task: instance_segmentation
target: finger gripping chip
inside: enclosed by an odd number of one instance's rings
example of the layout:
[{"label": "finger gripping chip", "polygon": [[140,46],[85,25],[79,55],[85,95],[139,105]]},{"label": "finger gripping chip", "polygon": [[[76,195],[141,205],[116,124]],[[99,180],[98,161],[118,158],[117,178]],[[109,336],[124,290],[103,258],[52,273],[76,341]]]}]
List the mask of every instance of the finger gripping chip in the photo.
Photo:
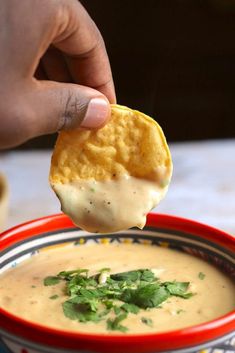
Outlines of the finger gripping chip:
[{"label": "finger gripping chip", "polygon": [[[134,199],[132,201],[141,202],[140,194],[142,191],[142,198],[149,198],[152,194],[148,188],[155,186],[162,195],[155,199],[155,204],[161,199],[166,191],[171,177],[172,169],[171,155],[161,128],[154,120],[142,113],[119,105],[111,105],[111,117],[108,123],[102,128],[98,130],[84,130],[80,129],[60,132],[56,144],[52,158],[50,174],[50,183],[60,199],[62,204],[62,209],[73,218],[83,218],[75,223],[89,231],[109,231],[117,227],[113,225],[118,217],[123,226],[118,227],[143,226],[143,220],[139,224],[133,216],[133,223],[124,221],[124,214],[118,209],[123,208],[131,215],[133,211],[125,198],[125,194]],[[88,191],[94,186],[97,191],[95,201],[94,195],[90,204],[94,208],[88,207],[86,218],[84,214],[84,205],[87,205],[87,198],[92,198]],[[138,210],[145,215],[153,206],[151,201],[148,205],[149,210]],[[117,199],[115,188],[120,191],[123,197]],[[107,210],[105,199],[109,199],[110,206]],[[134,196],[135,188],[139,189],[138,195]],[[84,218],[90,224],[84,225]],[[104,215],[100,216],[101,207]],[[107,221],[107,217],[114,219]],[[75,213],[81,216],[74,217]],[[144,185],[148,187],[146,192]],[[125,199],[126,204],[122,205]]]}]

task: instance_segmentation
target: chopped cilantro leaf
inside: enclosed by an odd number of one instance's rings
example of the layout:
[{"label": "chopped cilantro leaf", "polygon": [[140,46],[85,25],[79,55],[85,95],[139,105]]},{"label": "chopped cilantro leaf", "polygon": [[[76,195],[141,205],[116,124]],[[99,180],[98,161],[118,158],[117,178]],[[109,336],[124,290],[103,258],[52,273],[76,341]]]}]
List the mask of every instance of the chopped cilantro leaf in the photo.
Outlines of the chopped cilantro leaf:
[{"label": "chopped cilantro leaf", "polygon": [[44,281],[44,285],[47,286],[51,286],[59,283],[60,282],[60,278],[57,276],[49,276],[45,278]]},{"label": "chopped cilantro leaf", "polygon": [[113,301],[108,300],[104,300],[103,303],[106,307],[108,309],[109,309],[113,308],[114,304],[113,305]]},{"label": "chopped cilantro leaf", "polygon": [[151,270],[145,269],[140,269],[142,270],[138,270],[125,272],[114,274],[113,273],[110,277],[114,280],[119,281],[126,281],[135,282],[138,280],[140,280],[150,282],[154,280],[154,274]]},{"label": "chopped cilantro leaf", "polygon": [[166,288],[169,292],[172,295],[181,297],[185,299],[189,298],[194,294],[190,293],[187,293],[188,288],[190,283],[188,282],[179,282],[173,281],[175,282],[165,282],[164,284]]},{"label": "chopped cilantro leaf", "polygon": [[198,276],[200,280],[204,280],[204,279],[206,275],[204,273],[200,272],[199,272]]},{"label": "chopped cilantro leaf", "polygon": [[56,294],[51,296],[48,298],[54,300],[60,297]]},{"label": "chopped cilantro leaf", "polygon": [[154,281],[155,277],[153,272],[150,270],[146,269],[144,270],[140,270],[142,271],[140,280],[143,281],[150,282]]},{"label": "chopped cilantro leaf", "polygon": [[150,327],[153,327],[153,320],[149,318],[143,317],[141,319],[142,323],[143,323]]},{"label": "chopped cilantro leaf", "polygon": [[79,321],[79,317],[77,311],[78,313],[77,307],[78,306],[70,301],[65,301],[62,305],[64,314],[66,317],[72,320],[76,320],[77,318]]},{"label": "chopped cilantro leaf", "polygon": [[116,281],[130,281],[134,282],[138,280],[140,276],[139,271],[129,271],[121,273],[113,274],[109,277],[112,277],[110,278]]},{"label": "chopped cilantro leaf", "polygon": [[98,302],[97,298],[89,298],[85,296],[81,295],[78,295],[73,297],[68,301],[71,303],[75,304],[84,305],[87,309],[88,310],[95,312],[97,311],[99,302]]},{"label": "chopped cilantro leaf", "polygon": [[115,314],[118,315],[121,313],[122,309],[120,306],[114,305],[113,308]]},{"label": "chopped cilantro leaf", "polygon": [[128,328],[122,325],[120,325],[120,322],[127,318],[127,314],[125,313],[123,314],[121,314],[114,319],[109,318],[107,321],[107,329],[110,330],[115,330],[123,332],[127,332],[128,330]]},{"label": "chopped cilantro leaf", "polygon": [[127,312],[127,313],[131,313],[136,314],[140,311],[140,308],[134,304],[130,304],[126,303],[124,304],[120,307],[120,308]]},{"label": "chopped cilantro leaf", "polygon": [[121,300],[128,303],[133,303],[143,309],[156,307],[168,298],[170,294],[169,293],[164,287],[159,287],[159,285],[155,284],[147,284],[146,286],[138,288],[134,290],[130,289],[126,289],[121,297]]},{"label": "chopped cilantro leaf", "polygon": [[81,322],[91,321],[96,322],[100,321],[100,317],[98,313],[90,310],[89,309],[88,305],[86,304],[80,303],[82,304],[76,304],[70,301],[67,301],[63,303],[63,311],[65,316],[72,320],[77,320]]},{"label": "chopped cilantro leaf", "polygon": [[178,314],[185,312],[185,310],[181,309],[179,309],[175,312]]}]

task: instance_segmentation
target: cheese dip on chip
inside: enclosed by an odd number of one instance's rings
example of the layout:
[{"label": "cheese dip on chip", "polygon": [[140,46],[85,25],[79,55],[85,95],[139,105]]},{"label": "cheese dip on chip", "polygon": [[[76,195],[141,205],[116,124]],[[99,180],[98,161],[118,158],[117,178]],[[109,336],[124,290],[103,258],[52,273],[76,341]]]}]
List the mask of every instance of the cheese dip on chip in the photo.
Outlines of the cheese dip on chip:
[{"label": "cheese dip on chip", "polygon": [[154,120],[140,112],[118,105],[111,105],[111,117],[108,123],[102,128],[98,130],[86,130],[78,129],[71,131],[64,131],[59,134],[52,158],[50,174],[50,184],[60,200],[62,211],[68,215],[76,225],[87,231],[104,233],[122,230],[135,226],[144,228],[147,213],[158,204],[166,194],[172,173],[172,164],[170,152],[162,129]]}]

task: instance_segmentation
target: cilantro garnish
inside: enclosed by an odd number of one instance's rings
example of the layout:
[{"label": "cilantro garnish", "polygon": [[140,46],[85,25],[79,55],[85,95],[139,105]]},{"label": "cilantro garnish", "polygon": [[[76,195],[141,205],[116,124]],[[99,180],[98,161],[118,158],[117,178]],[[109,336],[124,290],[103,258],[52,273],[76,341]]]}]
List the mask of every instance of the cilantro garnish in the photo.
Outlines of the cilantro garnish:
[{"label": "cilantro garnish", "polygon": [[167,289],[157,284],[149,284],[149,282],[146,286],[137,287],[137,289],[126,289],[121,296],[121,300],[128,303],[132,303],[136,305],[140,308],[146,309],[156,307],[164,301],[170,296],[170,294],[167,290]]},{"label": "cilantro garnish", "polygon": [[140,310],[140,309],[137,305],[133,304],[130,304],[126,303],[124,304],[119,308],[122,309],[128,313],[130,313],[137,314]]},{"label": "cilantro garnish", "polygon": [[199,271],[198,276],[200,280],[204,280],[204,279],[206,275],[204,273],[200,272]]},{"label": "cilantro garnish", "polygon": [[115,319],[110,319],[110,317],[107,321],[107,329],[110,330],[117,330],[123,332],[127,332],[128,330],[128,328],[122,325],[119,323],[125,319],[126,319],[127,315],[125,312],[124,314],[117,315]]},{"label": "cilantro garnish", "polygon": [[[121,323],[130,315],[137,314],[141,311],[153,308],[160,308],[165,301],[172,296],[177,296],[185,299],[190,298],[193,294],[188,291],[190,282],[179,282],[175,281],[169,282],[161,282],[150,269],[142,269],[114,274],[110,274],[110,268],[104,268],[94,275],[90,276],[88,269],[78,269],[70,271],[62,271],[56,276],[49,276],[44,279],[44,285],[49,286],[57,284],[62,281],[65,283],[65,292],[69,298],[62,304],[64,314],[67,318],[85,323],[90,321],[95,322],[106,320],[107,329],[124,332],[129,329]],[[152,327],[153,323],[152,320],[142,317],[141,322]],[[57,299],[59,295],[53,295],[49,299]]]},{"label": "cilantro garnish", "polygon": [[189,282],[179,282],[173,281],[175,282],[166,282],[165,284],[166,288],[169,292],[172,295],[181,297],[185,299],[191,298],[190,297],[194,294],[185,292],[187,291],[190,284]]},{"label": "cilantro garnish", "polygon": [[72,320],[77,320],[81,322],[85,322],[90,321],[96,322],[100,321],[100,317],[97,312],[92,310],[90,305],[88,303],[75,303],[71,300],[70,300],[63,302],[63,311],[65,316]]},{"label": "cilantro garnish", "polygon": [[144,317],[142,317],[141,320],[141,322],[150,327],[153,327],[153,323],[152,319]]},{"label": "cilantro garnish", "polygon": [[56,294],[51,296],[48,298],[54,300],[60,297],[59,296],[59,295]]},{"label": "cilantro garnish", "polygon": [[110,276],[111,278],[112,279],[118,281],[128,281],[135,282],[138,280],[150,282],[154,280],[154,273],[150,270],[146,269],[142,270],[142,269],[140,270],[131,271],[120,273],[114,274]]},{"label": "cilantro garnish", "polygon": [[178,314],[185,312],[185,310],[181,309],[179,309],[175,312]]},{"label": "cilantro garnish", "polygon": [[44,281],[44,285],[47,286],[51,286],[59,283],[60,282],[60,278],[57,276],[49,276],[45,278]]}]

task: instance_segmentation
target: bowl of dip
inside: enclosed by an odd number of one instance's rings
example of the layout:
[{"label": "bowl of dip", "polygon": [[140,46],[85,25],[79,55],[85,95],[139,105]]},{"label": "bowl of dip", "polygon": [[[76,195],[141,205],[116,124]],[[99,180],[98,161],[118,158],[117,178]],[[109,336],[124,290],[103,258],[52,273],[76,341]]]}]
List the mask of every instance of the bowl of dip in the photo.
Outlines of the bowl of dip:
[{"label": "bowl of dip", "polygon": [[[94,352],[119,353],[178,352],[190,353],[233,352],[235,344],[235,262],[234,258],[235,240],[233,236],[212,227],[189,220],[166,215],[149,214],[143,231],[135,228],[115,233],[105,234],[88,233],[74,226],[67,216],[60,214],[39,219],[20,225],[1,234],[0,242],[0,320],[1,352],[30,353],[80,353],[90,353]],[[68,294],[64,287],[72,270],[79,269],[89,269],[93,274],[108,268],[115,274],[142,269],[149,269],[156,274],[156,281],[161,281],[169,289],[177,283],[189,283],[189,290],[192,295],[183,297],[176,293],[160,305],[151,309],[141,309],[139,313],[130,312],[121,325],[110,325],[108,330],[106,320],[83,322],[65,315],[64,303]],[[66,271],[65,280],[58,283],[58,275],[62,271]]]}]

